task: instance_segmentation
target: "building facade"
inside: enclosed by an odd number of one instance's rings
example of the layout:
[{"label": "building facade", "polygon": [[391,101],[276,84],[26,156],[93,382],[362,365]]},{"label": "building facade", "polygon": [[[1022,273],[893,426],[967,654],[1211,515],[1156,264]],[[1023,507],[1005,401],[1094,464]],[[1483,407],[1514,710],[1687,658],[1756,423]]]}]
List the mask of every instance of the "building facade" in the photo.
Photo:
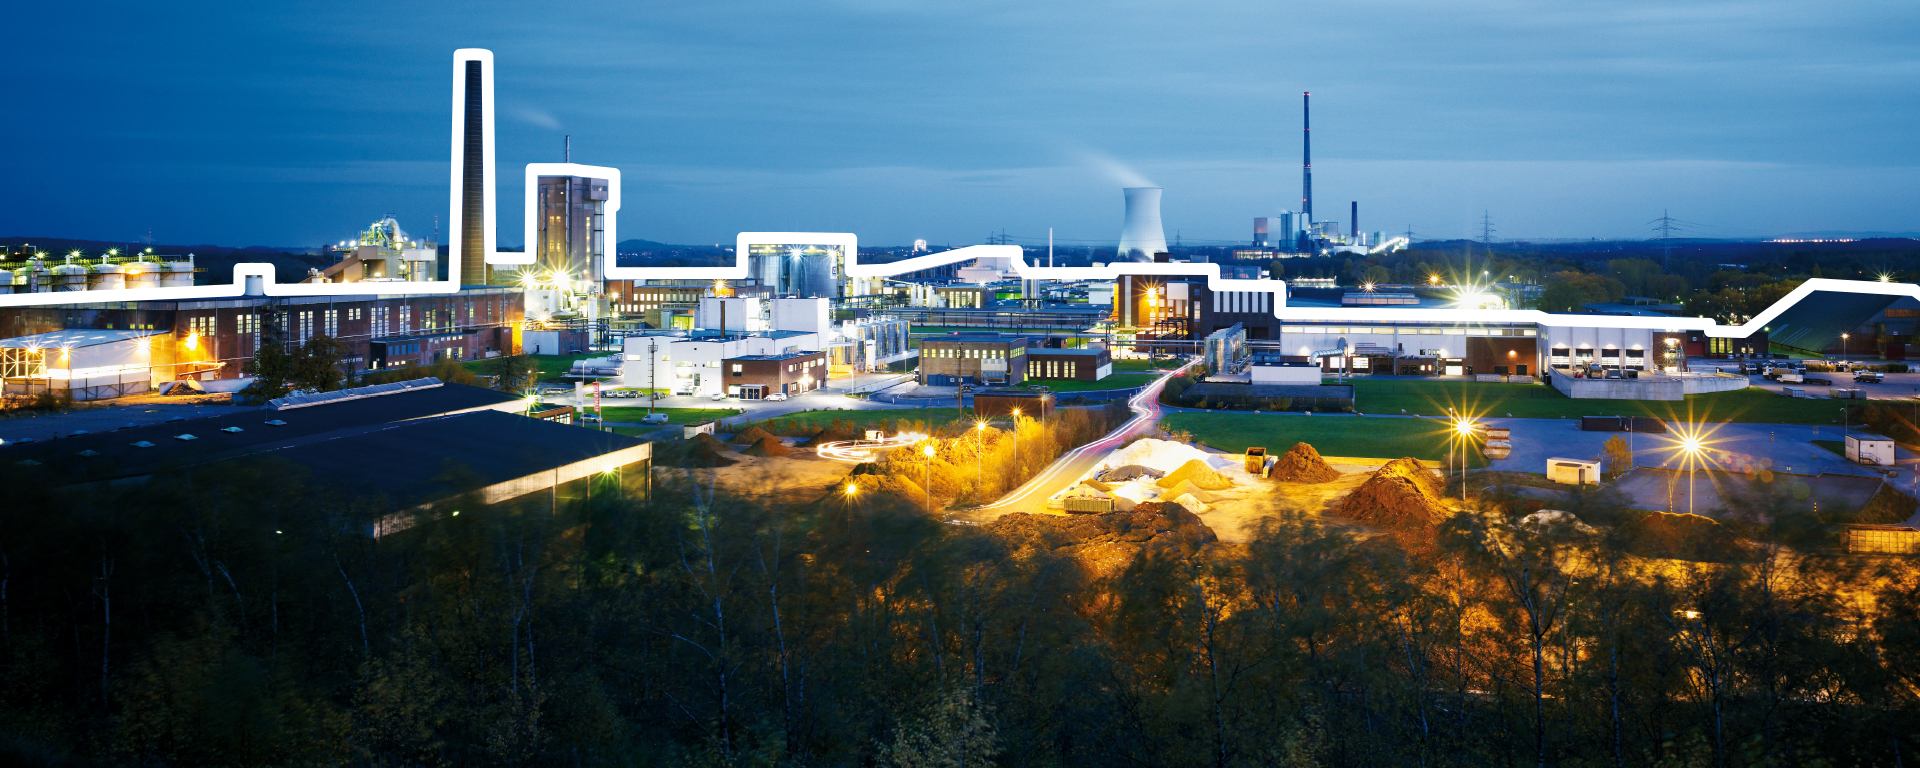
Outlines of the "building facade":
[{"label": "building facade", "polygon": [[728,395],[742,399],[762,399],[771,394],[797,395],[820,388],[827,378],[828,370],[825,351],[806,351],[781,354],[753,355],[723,359],[722,364],[726,374],[725,384]]},{"label": "building facade", "polygon": [[1021,383],[1026,377],[1027,339],[1017,336],[1012,337],[955,335],[947,337],[932,337],[921,339],[921,358],[918,381],[923,385],[984,384],[1011,385]]},{"label": "building facade", "polygon": [[1026,378],[1030,380],[1055,380],[1098,381],[1112,374],[1112,365],[1110,355],[1107,349],[1099,347],[1064,348],[1031,348],[1027,350]]}]

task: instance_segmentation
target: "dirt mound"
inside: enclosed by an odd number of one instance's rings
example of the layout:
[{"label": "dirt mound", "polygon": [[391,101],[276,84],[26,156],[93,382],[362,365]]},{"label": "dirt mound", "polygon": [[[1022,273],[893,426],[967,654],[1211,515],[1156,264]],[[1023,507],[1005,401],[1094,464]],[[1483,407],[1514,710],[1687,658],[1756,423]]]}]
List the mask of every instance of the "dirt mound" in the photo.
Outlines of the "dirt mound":
[{"label": "dirt mound", "polygon": [[1160,478],[1166,473],[1143,465],[1133,464],[1127,464],[1108,469],[1098,474],[1098,480],[1110,483],[1119,483],[1143,477],[1150,478]]},{"label": "dirt mound", "polygon": [[739,451],[743,454],[758,457],[783,456],[791,454],[793,450],[784,445],[778,438],[769,435],[759,439],[749,447]]},{"label": "dirt mound", "polygon": [[734,447],[706,433],[700,433],[687,440],[688,444],[702,446],[710,451],[717,452],[734,450]]},{"label": "dirt mound", "polygon": [[738,463],[735,459],[723,455],[719,449],[726,449],[726,445],[708,435],[700,434],[694,438],[678,443],[656,443],[654,461],[656,465],[684,468],[712,468],[728,466]]},{"label": "dirt mound", "polygon": [[1008,514],[984,526],[986,530],[1000,536],[1074,558],[1095,577],[1118,576],[1141,552],[1169,547],[1183,557],[1193,557],[1204,547],[1217,541],[1217,535],[1196,516],[1178,505],[1148,502],[1138,505],[1130,511],[1088,515],[1058,516],[1021,513]]},{"label": "dirt mound", "polygon": [[798,444],[799,447],[807,448],[816,447],[825,443],[860,440],[865,436],[848,430],[828,428],[820,431],[810,438]]},{"label": "dirt mound", "polygon": [[[862,474],[857,471],[830,487],[819,503],[846,504],[856,504],[871,508],[875,505],[895,505],[914,510],[926,510],[928,502],[926,492],[919,484],[899,475],[875,474]],[[845,490],[851,485],[857,489],[854,494],[848,495]]]},{"label": "dirt mound", "polygon": [[1388,528],[1430,531],[1447,513],[1440,493],[1445,489],[1438,478],[1416,460],[1404,458],[1389,462],[1331,509],[1335,514],[1362,523]]},{"label": "dirt mound", "polygon": [[1206,490],[1223,490],[1233,487],[1234,483],[1215,470],[1204,461],[1199,459],[1194,459],[1186,462],[1173,472],[1160,479],[1157,483],[1161,488],[1173,488],[1185,482]]},{"label": "dirt mound", "polygon": [[1751,555],[1749,548],[1734,532],[1710,518],[1694,514],[1652,512],[1623,526],[1620,531],[1627,550],[1641,556],[1715,562],[1745,559]]},{"label": "dirt mound", "polygon": [[1182,496],[1190,496],[1202,502],[1209,503],[1217,501],[1219,497],[1201,488],[1188,480],[1182,480],[1181,482],[1163,492],[1160,497],[1167,499],[1176,499]]},{"label": "dirt mound", "polygon": [[1325,483],[1342,477],[1340,472],[1332,468],[1312,446],[1304,442],[1299,442],[1285,453],[1278,457],[1269,474],[1272,479],[1283,482],[1304,483]]},{"label": "dirt mound", "polygon": [[732,436],[728,442],[740,445],[752,445],[772,435],[758,426],[753,426]]}]

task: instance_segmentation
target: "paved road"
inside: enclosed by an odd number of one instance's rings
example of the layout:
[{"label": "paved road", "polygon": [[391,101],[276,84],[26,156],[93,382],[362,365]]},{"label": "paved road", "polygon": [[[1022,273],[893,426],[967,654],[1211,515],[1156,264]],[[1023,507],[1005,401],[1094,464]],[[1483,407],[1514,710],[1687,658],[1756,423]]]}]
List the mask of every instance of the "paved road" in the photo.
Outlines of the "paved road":
[{"label": "paved road", "polygon": [[1047,499],[1074,483],[1113,450],[1123,445],[1133,436],[1154,428],[1161,414],[1157,396],[1168,380],[1186,369],[1171,371],[1157,379],[1128,402],[1136,416],[1103,438],[1068,452],[1027,482],[991,505],[956,513],[954,517],[965,520],[989,520],[1011,512],[1045,512]]}]

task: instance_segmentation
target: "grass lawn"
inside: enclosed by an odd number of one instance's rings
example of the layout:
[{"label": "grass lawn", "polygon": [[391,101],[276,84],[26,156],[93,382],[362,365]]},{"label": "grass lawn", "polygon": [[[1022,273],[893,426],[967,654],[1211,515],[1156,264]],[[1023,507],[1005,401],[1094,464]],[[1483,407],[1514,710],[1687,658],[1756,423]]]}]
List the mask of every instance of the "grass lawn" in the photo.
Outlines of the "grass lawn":
[{"label": "grass lawn", "polygon": [[[565,355],[528,355],[538,366],[538,380],[544,381],[555,380],[569,371],[574,362],[592,357],[599,357],[609,353],[597,354]],[[461,366],[478,374],[486,374],[486,368],[493,360],[487,359],[463,362]]]},{"label": "grass lawn", "polygon": [[[654,413],[664,413],[668,415],[668,424],[684,424],[695,423],[737,415],[742,410],[729,408],[722,409],[694,408],[654,408]],[[639,422],[647,413],[646,407],[616,406],[603,407],[604,418],[611,422]]]},{"label": "grass lawn", "polygon": [[[1450,432],[1442,422],[1432,419],[1399,419],[1233,413],[1182,413],[1168,414],[1162,421],[1170,430],[1191,432],[1195,438],[1211,447],[1231,452],[1243,452],[1248,446],[1264,446],[1273,456],[1285,452],[1297,442],[1307,442],[1324,456],[1390,459],[1408,456],[1423,460],[1446,461]],[[1470,451],[1470,466],[1486,466],[1486,459],[1477,451]]]},{"label": "grass lawn", "polygon": [[1185,360],[1162,359],[1156,360],[1123,359],[1112,361],[1113,371],[1117,373],[1159,370],[1163,371],[1176,369],[1185,364]]},{"label": "grass lawn", "polygon": [[1054,380],[1028,380],[1028,385],[1048,387],[1052,392],[1063,393],[1114,390],[1128,389],[1143,386],[1151,382],[1161,374],[1150,373],[1116,373],[1098,381]]},{"label": "grass lawn", "polygon": [[1813,440],[1812,443],[1833,453],[1844,458],[1845,456],[1845,445],[1844,441],[1819,440]]},{"label": "grass lawn", "polygon": [[1820,425],[1838,423],[1843,403],[1824,399],[1795,399],[1753,388],[1734,391],[1687,396],[1685,402],[1665,401],[1570,399],[1548,385],[1439,381],[1384,381],[1354,380],[1356,410],[1362,413],[1393,414],[1445,415],[1447,407],[1487,416],[1511,416],[1525,418],[1568,418],[1589,415],[1625,415],[1658,417],[1670,422],[1699,421]]}]

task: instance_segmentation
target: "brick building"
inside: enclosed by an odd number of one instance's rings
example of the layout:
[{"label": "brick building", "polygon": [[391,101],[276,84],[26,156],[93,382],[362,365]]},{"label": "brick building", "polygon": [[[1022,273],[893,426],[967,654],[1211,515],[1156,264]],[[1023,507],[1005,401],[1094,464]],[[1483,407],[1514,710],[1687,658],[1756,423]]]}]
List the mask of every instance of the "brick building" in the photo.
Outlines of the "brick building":
[{"label": "brick building", "polygon": [[243,369],[264,343],[299,345],[317,336],[331,336],[347,345],[342,364],[349,374],[367,370],[514,355],[520,350],[519,328],[525,316],[522,294],[518,288],[474,286],[453,294],[271,297],[246,297],[192,301],[155,301],[61,305],[0,309],[0,339],[67,330],[122,330],[171,332],[166,344],[176,352],[169,370],[154,369],[155,381],[190,379],[206,381],[244,377]]},{"label": "brick building", "polygon": [[827,377],[828,371],[825,351],[802,351],[779,354],[749,355],[723,359],[722,364],[725,374],[726,390],[729,395],[743,399],[762,399],[776,393],[795,395],[821,388]]},{"label": "brick building", "polygon": [[987,384],[1016,385],[1026,378],[1027,338],[1020,336],[1004,336],[981,334],[956,334],[951,336],[923,338],[920,343],[919,383],[924,385]]},{"label": "brick building", "polygon": [[1106,378],[1113,370],[1108,349],[1095,347],[1080,348],[1031,348],[1027,351],[1026,378],[1032,380],[1059,380],[1096,381]]}]

